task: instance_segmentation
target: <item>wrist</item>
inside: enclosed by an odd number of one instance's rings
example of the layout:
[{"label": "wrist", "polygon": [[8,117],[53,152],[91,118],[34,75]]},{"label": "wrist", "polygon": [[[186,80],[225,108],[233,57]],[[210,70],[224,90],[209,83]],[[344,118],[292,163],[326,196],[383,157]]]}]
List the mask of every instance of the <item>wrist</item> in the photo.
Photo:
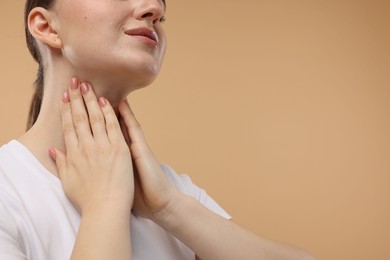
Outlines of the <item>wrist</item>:
[{"label": "wrist", "polygon": [[105,212],[109,212],[112,214],[118,214],[118,216],[124,216],[129,215],[130,217],[131,211],[131,207],[132,207],[131,203],[127,200],[109,200],[101,199],[103,200],[98,200],[88,203],[81,209],[80,213],[83,215],[87,213],[88,214],[99,214]]},{"label": "wrist", "polygon": [[168,231],[172,230],[182,223],[181,219],[191,214],[189,208],[192,203],[194,203],[195,199],[178,191],[177,191],[175,195],[164,209],[154,214],[153,215],[153,221],[157,224],[163,228]]}]

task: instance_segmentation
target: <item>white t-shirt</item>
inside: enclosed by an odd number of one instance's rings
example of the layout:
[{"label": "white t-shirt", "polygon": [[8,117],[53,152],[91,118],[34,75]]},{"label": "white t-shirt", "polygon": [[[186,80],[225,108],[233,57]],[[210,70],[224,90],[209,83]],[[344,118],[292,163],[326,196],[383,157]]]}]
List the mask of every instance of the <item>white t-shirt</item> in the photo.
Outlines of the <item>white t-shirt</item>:
[{"label": "white t-shirt", "polygon": [[[0,148],[0,259],[5,260],[55,260],[70,259],[80,222],[80,216],[73,206],[64,194],[60,180],[48,171],[27,148],[17,141],[13,140]],[[195,258],[194,252],[178,240],[152,221],[131,215],[131,237],[134,260],[182,260]],[[190,177],[184,174],[177,175],[169,166],[162,164],[162,168],[170,182],[180,191],[196,199],[207,208],[227,219],[231,218],[206,192],[192,183]]]}]

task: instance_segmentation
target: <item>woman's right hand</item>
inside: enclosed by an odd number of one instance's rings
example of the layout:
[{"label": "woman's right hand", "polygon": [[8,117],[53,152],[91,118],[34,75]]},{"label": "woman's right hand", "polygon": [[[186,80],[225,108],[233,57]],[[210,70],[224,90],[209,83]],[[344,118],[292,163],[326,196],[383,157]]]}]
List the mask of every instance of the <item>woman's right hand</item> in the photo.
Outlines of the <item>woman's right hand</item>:
[{"label": "woman's right hand", "polygon": [[81,214],[81,220],[71,258],[72,260],[101,259],[131,259],[132,252],[131,248],[130,217],[134,195],[134,184],[132,163],[129,149],[124,139],[114,111],[106,99],[102,98],[98,100],[89,84],[85,83],[79,84],[78,80],[72,79],[70,84],[69,91],[64,93],[61,104],[62,123],[66,152],[53,148],[48,151],[56,163],[65,194]]},{"label": "woman's right hand", "polygon": [[87,208],[107,204],[114,204],[125,207],[130,213],[133,202],[134,192],[133,167],[129,149],[124,139],[118,120],[112,107],[105,98],[97,99],[91,86],[86,82],[81,83],[76,79],[72,79],[69,87],[69,91],[64,93],[61,104],[62,123],[66,152],[53,148],[49,150],[51,157],[55,160],[65,193],[74,206],[82,213]]}]

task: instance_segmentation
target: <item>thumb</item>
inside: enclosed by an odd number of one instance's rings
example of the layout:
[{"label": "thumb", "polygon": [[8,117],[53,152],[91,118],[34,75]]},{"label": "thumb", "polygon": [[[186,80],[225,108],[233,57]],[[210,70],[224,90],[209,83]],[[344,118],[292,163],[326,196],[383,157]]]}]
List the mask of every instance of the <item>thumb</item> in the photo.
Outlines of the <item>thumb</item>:
[{"label": "thumb", "polygon": [[64,152],[56,148],[50,148],[49,150],[49,154],[52,159],[56,164],[58,172],[59,177],[61,180],[61,176],[66,172],[66,156]]},{"label": "thumb", "polygon": [[122,116],[120,114],[119,118],[119,122],[121,130],[126,142],[128,145],[129,146],[131,145],[131,141],[129,136],[127,127]]},{"label": "thumb", "polygon": [[118,110],[119,108],[120,115],[123,120],[124,124],[127,128],[128,135],[131,142],[132,143],[146,143],[141,127],[139,123],[136,119],[127,101],[122,101],[119,105]]}]

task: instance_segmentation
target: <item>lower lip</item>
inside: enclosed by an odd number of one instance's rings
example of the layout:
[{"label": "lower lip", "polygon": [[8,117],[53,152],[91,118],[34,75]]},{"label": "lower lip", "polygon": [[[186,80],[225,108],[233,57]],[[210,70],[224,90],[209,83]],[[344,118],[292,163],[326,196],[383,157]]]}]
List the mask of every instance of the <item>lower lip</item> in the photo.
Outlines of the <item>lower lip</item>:
[{"label": "lower lip", "polygon": [[140,35],[128,35],[131,36],[137,39],[138,40],[143,42],[153,47],[158,47],[158,43],[154,40],[148,37]]}]

